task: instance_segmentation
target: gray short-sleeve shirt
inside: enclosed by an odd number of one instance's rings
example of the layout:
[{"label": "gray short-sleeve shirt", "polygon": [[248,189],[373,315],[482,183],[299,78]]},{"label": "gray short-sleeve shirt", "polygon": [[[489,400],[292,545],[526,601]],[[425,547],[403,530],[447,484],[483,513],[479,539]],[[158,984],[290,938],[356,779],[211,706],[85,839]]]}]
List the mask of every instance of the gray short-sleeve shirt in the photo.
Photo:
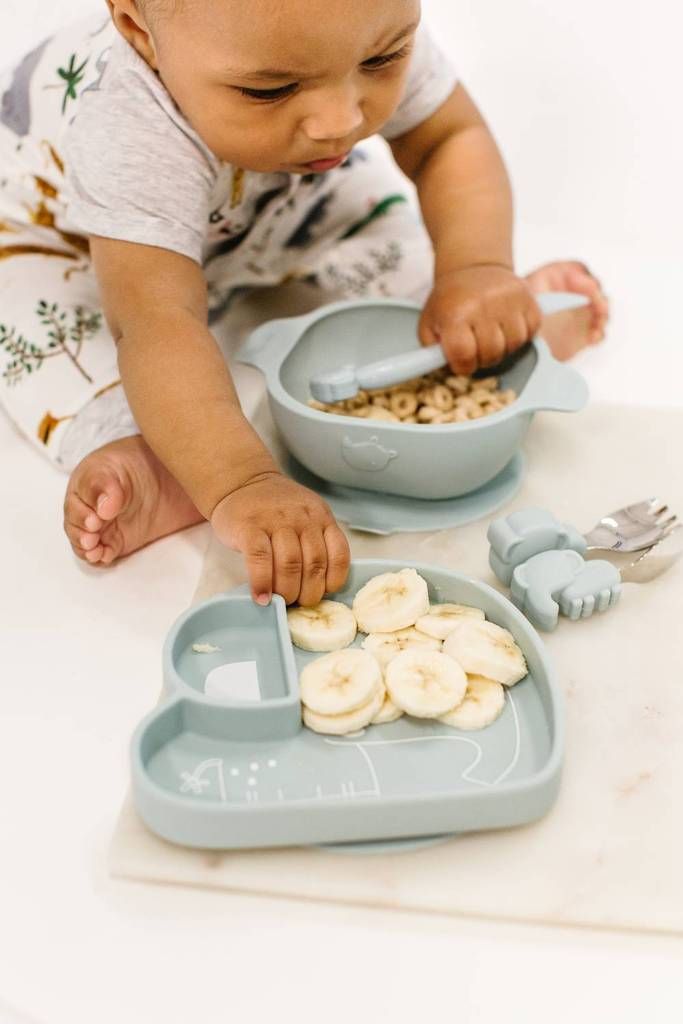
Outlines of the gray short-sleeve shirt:
[{"label": "gray short-sleeve shirt", "polygon": [[[215,157],[180,112],[157,75],[111,25],[97,64],[101,75],[80,94],[76,114],[66,136],[67,216],[71,229],[86,235],[98,235],[172,250],[203,264],[209,258],[216,241],[213,227],[223,205],[229,205],[236,169]],[[445,101],[457,82],[455,69],[434,41],[424,22],[417,31],[404,93],[396,110],[380,133],[388,140],[400,136],[429,117]],[[246,189],[253,217],[257,217],[258,197],[280,187],[293,174],[240,172],[250,179]]]}]

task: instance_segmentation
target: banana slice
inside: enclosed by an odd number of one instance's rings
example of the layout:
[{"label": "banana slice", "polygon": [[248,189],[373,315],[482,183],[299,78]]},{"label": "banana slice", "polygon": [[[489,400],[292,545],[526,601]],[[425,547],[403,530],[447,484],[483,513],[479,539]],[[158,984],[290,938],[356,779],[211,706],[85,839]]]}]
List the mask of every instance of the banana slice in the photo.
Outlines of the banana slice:
[{"label": "banana slice", "polygon": [[319,714],[304,706],[303,711],[303,722],[310,729],[319,733],[333,735],[344,735],[358,731],[371,723],[382,707],[385,701],[384,688],[380,685],[376,690],[369,701],[360,707],[347,713],[328,715]]},{"label": "banana slice", "polygon": [[503,711],[505,702],[505,695],[503,686],[499,683],[478,675],[468,676],[466,695],[464,700],[458,707],[444,715],[440,716],[440,721],[452,727],[467,731],[481,729],[493,723]]},{"label": "banana slice", "polygon": [[350,645],[355,638],[357,630],[355,617],[348,606],[340,602],[324,600],[314,607],[293,607],[288,610],[287,617],[292,642],[301,649],[313,652],[330,652],[342,649]]},{"label": "banana slice", "polygon": [[382,673],[377,661],[369,652],[354,648],[329,653],[307,664],[300,675],[300,686],[301,700],[308,709],[319,715],[330,716],[345,715],[363,707],[374,697],[378,689],[383,690]]},{"label": "banana slice", "polygon": [[480,675],[507,686],[512,686],[525,677],[528,671],[524,656],[510,632],[491,622],[478,620],[471,618],[463,618],[449,634],[444,642],[443,652],[458,661],[467,674]]},{"label": "banana slice", "polygon": [[411,648],[394,657],[387,667],[385,681],[390,698],[400,708],[414,717],[425,718],[439,717],[457,706],[464,698],[467,687],[467,679],[464,671],[456,661],[442,652]]},{"label": "banana slice", "polygon": [[417,619],[429,611],[429,600],[427,582],[413,569],[407,568],[395,573],[385,573],[372,578],[359,590],[354,599],[352,607],[360,630],[367,633],[390,633],[414,625]]},{"label": "banana slice", "polygon": [[363,641],[361,645],[363,649],[370,651],[378,661],[382,669],[385,670],[390,661],[403,650],[418,646],[424,649],[441,650],[441,642],[419,631],[413,626],[390,633],[371,633]]},{"label": "banana slice", "polygon": [[404,712],[394,704],[389,695],[384,690],[384,700],[379,710],[372,719],[370,724],[375,725],[387,724],[396,720],[403,716]]},{"label": "banana slice", "polygon": [[486,616],[481,609],[459,604],[446,603],[430,605],[429,613],[420,617],[415,624],[417,630],[439,640],[444,640],[458,622],[464,617],[470,617],[483,620]]}]

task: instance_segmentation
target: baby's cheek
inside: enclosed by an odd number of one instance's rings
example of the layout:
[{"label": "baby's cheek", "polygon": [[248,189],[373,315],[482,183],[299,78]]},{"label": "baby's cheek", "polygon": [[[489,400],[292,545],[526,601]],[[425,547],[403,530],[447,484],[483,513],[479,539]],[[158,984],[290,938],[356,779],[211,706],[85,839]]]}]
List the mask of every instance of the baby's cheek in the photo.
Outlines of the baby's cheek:
[{"label": "baby's cheek", "polygon": [[368,99],[367,107],[364,105],[364,113],[367,108],[366,118],[376,126],[374,130],[378,131],[393,115],[396,111],[402,98],[407,74],[403,74],[400,78],[395,78],[378,89],[374,89]]},{"label": "baby's cheek", "polygon": [[195,119],[193,126],[204,142],[214,155],[223,162],[258,171],[267,171],[271,169],[273,157],[282,152],[283,147],[279,143],[279,133],[272,130],[267,131],[258,124],[256,117],[246,123],[244,117],[234,118],[229,110],[219,111],[210,112],[204,111]]}]

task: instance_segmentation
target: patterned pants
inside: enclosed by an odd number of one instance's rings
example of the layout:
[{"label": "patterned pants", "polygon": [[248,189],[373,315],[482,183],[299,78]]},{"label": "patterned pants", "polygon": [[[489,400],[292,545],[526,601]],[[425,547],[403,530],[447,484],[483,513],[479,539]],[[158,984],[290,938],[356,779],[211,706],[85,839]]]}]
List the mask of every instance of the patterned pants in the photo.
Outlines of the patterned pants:
[{"label": "patterned pants", "polygon": [[[63,137],[81,66],[101,29],[101,19],[86,26],[75,43],[73,31],[40,46],[0,82],[0,404],[28,439],[65,471],[69,471],[89,452],[113,440],[138,432],[121,386],[115,347],[100,308],[97,282],[91,265],[87,240],[70,229],[64,199]],[[352,151],[353,166],[342,175],[330,171],[315,192],[315,207],[289,202],[285,215],[297,244],[284,251],[268,245],[277,203],[269,204],[259,213],[258,224],[238,251],[206,265],[212,326],[225,316],[229,321],[231,301],[238,293],[299,279],[309,282],[320,304],[339,298],[393,296],[425,301],[434,272],[431,244],[403,179],[381,140],[371,140]],[[278,233],[283,231],[283,210],[279,210]]]}]

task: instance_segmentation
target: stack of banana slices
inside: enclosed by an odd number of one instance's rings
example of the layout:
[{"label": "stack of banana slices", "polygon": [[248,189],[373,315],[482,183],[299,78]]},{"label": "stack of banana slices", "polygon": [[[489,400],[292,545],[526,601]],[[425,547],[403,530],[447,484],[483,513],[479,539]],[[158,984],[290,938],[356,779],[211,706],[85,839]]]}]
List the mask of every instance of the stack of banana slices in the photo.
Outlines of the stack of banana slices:
[{"label": "stack of banana slices", "polygon": [[[427,583],[413,568],[375,576],[357,592],[351,608],[340,602],[325,600],[313,608],[293,607],[287,613],[292,642],[301,649],[324,654],[304,667],[300,679],[304,725],[316,732],[332,735],[348,735],[368,726],[389,723],[406,714],[423,719],[437,719],[450,726],[465,730],[483,729],[500,715],[504,706],[504,687],[514,685],[528,674],[524,655],[509,632],[486,619],[482,609],[451,603],[430,605]],[[366,634],[360,647],[350,647],[359,632]]]}]

